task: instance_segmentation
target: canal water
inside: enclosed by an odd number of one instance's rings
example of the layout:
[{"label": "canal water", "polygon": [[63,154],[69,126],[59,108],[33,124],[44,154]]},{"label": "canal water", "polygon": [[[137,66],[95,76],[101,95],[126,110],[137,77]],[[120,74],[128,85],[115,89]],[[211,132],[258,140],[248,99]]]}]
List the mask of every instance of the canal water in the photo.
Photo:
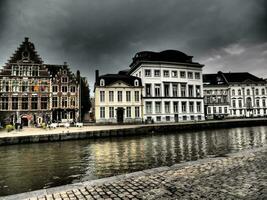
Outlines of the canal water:
[{"label": "canal water", "polygon": [[225,129],[189,132],[166,134],[149,135],[140,137],[127,137],[99,139],[91,140],[93,139],[74,141],[47,143],[4,146],[0,147],[0,196],[2,196],[62,185],[112,176],[156,167],[170,165],[177,163],[200,159],[210,156],[219,155],[262,146],[267,143],[267,126]]}]

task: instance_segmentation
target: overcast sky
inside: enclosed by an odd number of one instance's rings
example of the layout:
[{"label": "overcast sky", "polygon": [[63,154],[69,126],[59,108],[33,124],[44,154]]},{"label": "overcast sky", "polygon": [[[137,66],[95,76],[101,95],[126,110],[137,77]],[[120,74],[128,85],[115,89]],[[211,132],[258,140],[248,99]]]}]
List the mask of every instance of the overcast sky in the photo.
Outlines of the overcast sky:
[{"label": "overcast sky", "polygon": [[209,73],[220,71],[248,71],[258,76],[267,78],[267,0],[131,0],[5,0],[0,0],[0,62],[3,66],[26,36],[34,43],[37,51],[46,64],[62,64],[65,60],[69,63],[73,71],[79,69],[83,75],[87,77],[92,87],[95,69],[100,69],[100,74],[109,73],[115,73],[119,70],[127,69],[135,53],[144,50],[161,51],[167,49],[176,49],[194,57],[194,61],[205,65],[204,72]]}]

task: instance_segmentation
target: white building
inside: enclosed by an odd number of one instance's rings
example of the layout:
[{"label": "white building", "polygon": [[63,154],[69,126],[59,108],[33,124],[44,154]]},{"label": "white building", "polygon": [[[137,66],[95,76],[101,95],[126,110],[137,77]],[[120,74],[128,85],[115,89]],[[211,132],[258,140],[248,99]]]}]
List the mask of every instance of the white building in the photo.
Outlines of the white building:
[{"label": "white building", "polygon": [[[243,73],[226,73],[218,72],[218,74],[210,74],[204,75],[204,88],[205,100],[207,111],[207,116],[211,115],[222,114],[232,118],[237,117],[262,117],[267,115],[267,82],[263,79],[257,77],[247,72]],[[218,101],[214,101],[215,93],[215,88],[223,89],[229,91],[224,94],[228,96],[226,98],[229,102]],[[215,113],[215,107],[227,107],[227,109],[221,109],[222,113],[218,111]],[[216,77],[220,79],[223,84],[219,84],[214,81]],[[223,112],[227,110],[228,114]],[[211,101],[208,101],[210,97]],[[211,95],[210,93],[214,93]]]},{"label": "white building", "polygon": [[143,107],[141,95],[142,93],[142,83],[140,78],[124,74],[109,74],[98,76],[98,71],[96,71],[95,94],[95,117],[96,123],[141,123],[143,118]]},{"label": "white building", "polygon": [[167,50],[160,52],[150,52],[146,51],[137,53],[133,59],[133,61],[130,66],[129,74],[141,78],[144,88],[143,92],[144,110],[144,121],[163,122],[172,122],[198,120],[204,120],[204,107],[202,89],[202,65],[198,63],[192,62],[192,56],[189,56],[181,52],[173,50]]}]

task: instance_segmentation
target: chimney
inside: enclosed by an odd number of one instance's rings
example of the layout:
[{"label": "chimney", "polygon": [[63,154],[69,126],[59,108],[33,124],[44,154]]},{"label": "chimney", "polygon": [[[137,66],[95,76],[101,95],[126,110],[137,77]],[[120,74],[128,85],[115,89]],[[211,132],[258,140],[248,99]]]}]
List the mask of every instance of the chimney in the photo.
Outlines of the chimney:
[{"label": "chimney", "polygon": [[95,81],[97,81],[99,77],[99,70],[95,70]]}]

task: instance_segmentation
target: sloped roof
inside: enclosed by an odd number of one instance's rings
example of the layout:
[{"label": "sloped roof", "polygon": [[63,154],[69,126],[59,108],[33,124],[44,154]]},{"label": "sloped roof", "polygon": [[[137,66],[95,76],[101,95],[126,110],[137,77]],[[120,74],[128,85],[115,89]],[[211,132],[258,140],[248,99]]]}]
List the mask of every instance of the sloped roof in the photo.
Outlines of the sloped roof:
[{"label": "sloped roof", "polygon": [[107,74],[105,75],[99,76],[99,77],[96,81],[95,86],[100,86],[100,80],[103,79],[104,79],[105,83],[105,86],[107,86],[119,81],[121,81],[131,86],[134,86],[134,81],[137,80],[138,80],[139,84],[139,86],[142,86],[142,82],[140,78],[138,77],[128,75],[116,74]]},{"label": "sloped roof", "polygon": [[28,40],[30,39],[26,37],[22,43],[17,49],[14,53],[10,58],[8,61],[8,63],[26,62],[28,62],[36,64],[43,64],[43,62],[42,60],[35,49],[35,47],[33,43]]},{"label": "sloped roof", "polygon": [[229,83],[230,82],[243,82],[251,80],[251,81],[256,82],[260,82],[264,81],[263,79],[255,76],[247,72],[237,72],[233,73],[229,72],[230,73],[223,73],[223,74]]},{"label": "sloped roof", "polygon": [[214,74],[203,74],[203,84],[206,85],[228,85],[227,80],[225,78],[222,74],[223,73],[218,72],[220,73]]}]

